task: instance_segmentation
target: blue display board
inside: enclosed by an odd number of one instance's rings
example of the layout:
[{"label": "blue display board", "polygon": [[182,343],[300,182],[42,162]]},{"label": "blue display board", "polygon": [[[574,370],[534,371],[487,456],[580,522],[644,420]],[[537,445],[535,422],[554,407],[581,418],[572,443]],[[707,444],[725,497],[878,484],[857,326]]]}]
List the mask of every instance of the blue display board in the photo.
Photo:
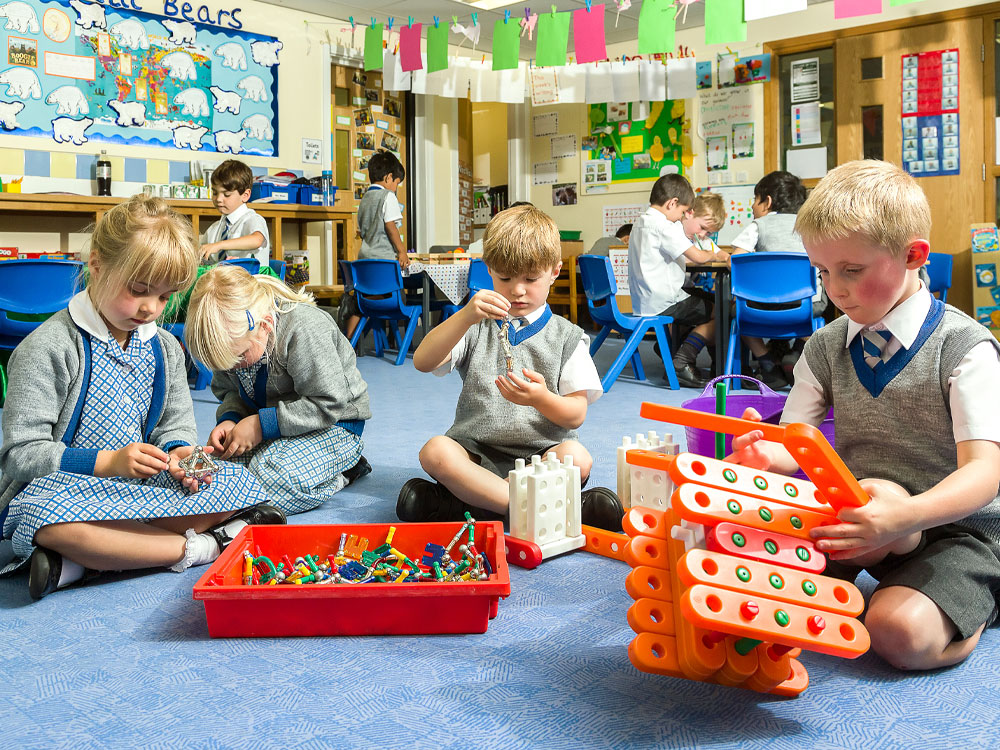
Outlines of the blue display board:
[{"label": "blue display board", "polygon": [[[0,126],[5,132],[42,137],[79,146],[91,140],[128,144],[274,156],[278,154],[278,63],[282,43],[275,38],[176,17],[159,16],[129,7],[78,0],[43,2],[36,0],[0,1],[0,38],[3,44],[0,72]],[[225,15],[230,26],[240,26],[236,10],[218,12],[220,23]]]}]

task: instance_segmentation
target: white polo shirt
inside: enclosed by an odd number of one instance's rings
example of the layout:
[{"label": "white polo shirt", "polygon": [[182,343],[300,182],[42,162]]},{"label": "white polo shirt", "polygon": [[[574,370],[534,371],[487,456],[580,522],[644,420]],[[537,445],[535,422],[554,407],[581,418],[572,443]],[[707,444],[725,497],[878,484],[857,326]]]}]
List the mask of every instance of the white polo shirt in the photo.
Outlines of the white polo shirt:
[{"label": "white polo shirt", "polygon": [[684,254],[692,245],[692,241],[685,236],[681,222],[672,222],[661,212],[651,206],[634,223],[629,242],[629,281],[633,310],[640,315],[658,315],[672,305],[689,297],[682,289],[686,272],[686,261]]},{"label": "white polo shirt", "polygon": [[212,243],[219,242],[222,238],[224,222],[229,222],[229,229],[227,239],[242,237],[258,232],[264,236],[264,242],[258,249],[237,250],[229,249],[225,251],[229,258],[243,258],[252,257],[257,259],[261,264],[262,269],[268,267],[270,255],[269,235],[265,219],[258,214],[246,204],[244,203],[227,216],[223,216],[209,227],[205,234],[205,243]]}]

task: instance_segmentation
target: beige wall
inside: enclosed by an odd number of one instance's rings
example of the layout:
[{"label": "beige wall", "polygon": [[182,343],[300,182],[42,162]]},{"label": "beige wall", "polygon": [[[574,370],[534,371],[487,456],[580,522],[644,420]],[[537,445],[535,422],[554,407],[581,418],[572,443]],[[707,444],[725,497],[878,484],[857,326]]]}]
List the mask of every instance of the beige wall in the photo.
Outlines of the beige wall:
[{"label": "beige wall", "polygon": [[[474,177],[477,184],[496,185],[504,185],[508,183],[508,150],[507,105],[502,103],[474,103],[472,107],[474,163]],[[479,168],[484,164],[481,155],[488,156],[488,170]]]}]

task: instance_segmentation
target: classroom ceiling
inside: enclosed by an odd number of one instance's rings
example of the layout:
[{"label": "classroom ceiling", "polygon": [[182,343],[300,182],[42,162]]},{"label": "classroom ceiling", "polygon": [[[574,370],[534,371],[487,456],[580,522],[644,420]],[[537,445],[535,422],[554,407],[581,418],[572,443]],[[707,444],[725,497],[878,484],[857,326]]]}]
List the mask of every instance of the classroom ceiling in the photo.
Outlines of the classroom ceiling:
[{"label": "classroom ceiling", "polygon": [[[406,23],[408,16],[412,16],[415,22],[431,23],[434,16],[450,22],[452,16],[457,16],[460,23],[469,24],[471,12],[478,12],[478,21],[482,28],[478,49],[488,53],[491,49],[492,31],[495,20],[504,18],[504,10],[510,10],[512,19],[523,17],[525,7],[536,13],[556,6],[559,11],[570,11],[586,6],[586,0],[544,0],[540,3],[518,2],[503,4],[502,0],[356,0],[263,0],[270,4],[343,20],[353,16],[357,24],[369,23],[372,17],[383,24],[389,16],[394,18],[395,28]],[[637,38],[639,14],[642,0],[633,0],[630,8],[621,12],[616,24],[616,0],[605,0],[606,8],[605,28],[607,44],[626,42]],[[704,26],[704,4],[700,1],[688,6],[686,20],[678,19],[678,30]],[[521,40],[520,57],[525,60],[534,56],[535,44],[525,36]],[[485,4],[498,4],[498,7],[488,10],[474,6],[475,1]],[[809,6],[831,0],[808,0]],[[463,46],[468,49],[472,46],[466,41]]]}]

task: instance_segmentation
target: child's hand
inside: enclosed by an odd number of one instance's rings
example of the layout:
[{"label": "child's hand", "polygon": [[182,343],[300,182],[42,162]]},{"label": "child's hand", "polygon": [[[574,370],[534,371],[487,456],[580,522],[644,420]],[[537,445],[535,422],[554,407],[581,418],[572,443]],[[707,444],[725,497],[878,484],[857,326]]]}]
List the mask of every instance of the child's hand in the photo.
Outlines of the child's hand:
[{"label": "child's hand", "polygon": [[237,424],[231,420],[224,420],[217,425],[212,431],[209,437],[208,445],[213,448],[216,455],[220,454],[224,451],[226,442],[230,432]]},{"label": "child's hand", "polygon": [[[769,470],[772,465],[771,457],[762,443],[763,439],[763,431],[754,430],[743,435],[734,437],[732,441],[732,453],[723,460],[763,471]],[[742,419],[758,422],[763,421],[761,416],[754,408],[747,408],[742,415]]]},{"label": "child's hand", "polygon": [[169,458],[166,453],[154,445],[143,443],[132,443],[113,452],[111,460],[111,475],[115,476],[142,479],[151,477],[169,468]]},{"label": "child's hand", "polygon": [[498,377],[495,382],[504,398],[515,404],[529,406],[537,406],[539,400],[549,393],[544,378],[540,373],[525,368],[521,370],[525,379],[520,378],[511,371],[505,376]]},{"label": "child's hand", "polygon": [[[176,480],[180,482],[185,489],[192,493],[197,492],[203,485],[207,485],[211,483],[212,479],[211,475],[207,476],[201,480],[185,476],[184,472],[179,466],[179,462],[189,456],[194,450],[194,446],[179,446],[172,449],[169,453],[169,470],[171,474]],[[203,448],[204,453],[211,454],[214,450],[210,445]]]},{"label": "child's hand", "polygon": [[408,253],[397,253],[397,260],[403,270],[407,269],[411,263]]},{"label": "child's hand", "polygon": [[476,293],[466,306],[462,310],[469,319],[470,326],[484,319],[502,320],[506,317],[510,308],[510,302],[500,294],[492,290],[483,289]]},{"label": "child's hand", "polygon": [[902,486],[886,480],[867,479],[860,482],[861,486],[870,496],[870,501],[862,507],[846,507],[837,514],[841,523],[814,528],[809,534],[816,540],[816,548],[828,554],[830,559],[848,561],[858,564],[872,564],[880,560],[888,553],[904,554],[916,547],[920,539],[920,530],[914,528],[910,495]]},{"label": "child's hand", "polygon": [[211,256],[219,251],[219,243],[208,243],[201,245],[201,257],[203,260],[207,259]]},{"label": "child's hand", "polygon": [[256,414],[243,419],[231,429],[226,439],[223,453],[220,457],[225,459],[242,455],[256,447],[263,439],[262,430],[259,418]]}]

